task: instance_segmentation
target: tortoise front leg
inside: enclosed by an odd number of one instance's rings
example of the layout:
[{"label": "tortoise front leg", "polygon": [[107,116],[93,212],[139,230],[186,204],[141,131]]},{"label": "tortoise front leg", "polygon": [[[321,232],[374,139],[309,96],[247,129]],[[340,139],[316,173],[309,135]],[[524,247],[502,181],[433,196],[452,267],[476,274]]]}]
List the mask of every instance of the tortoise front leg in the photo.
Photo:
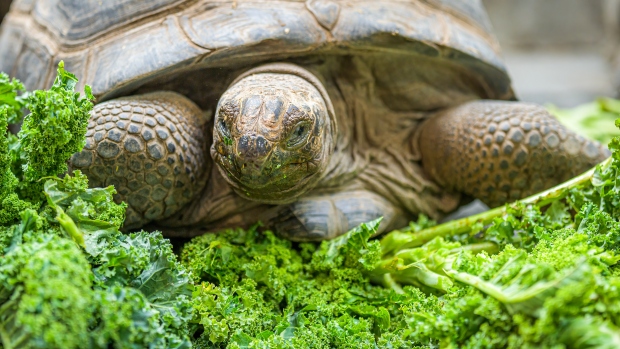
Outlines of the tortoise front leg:
[{"label": "tortoise front leg", "polygon": [[211,160],[206,151],[205,129],[203,113],[192,101],[181,95],[171,92],[157,92],[149,94],[126,97],[100,103],[94,107],[88,127],[86,147],[80,152],[74,155],[70,160],[71,170],[79,169],[88,177],[91,186],[103,186],[114,185],[118,193],[117,198],[128,203],[127,216],[124,228],[129,229],[140,227],[151,221],[156,221],[169,217],[191,201],[204,185],[208,176]]},{"label": "tortoise front leg", "polygon": [[610,155],[609,151],[600,144],[577,135],[563,126],[541,106],[517,102],[489,101],[475,101],[438,113],[425,122],[420,131],[419,141],[424,169],[436,182],[448,189],[464,193],[479,199],[491,207],[495,207],[510,201],[523,198],[558,184],[586,171]]},{"label": "tortoise front leg", "polygon": [[363,190],[355,190],[333,193],[317,194],[304,197],[292,204],[279,206],[269,213],[273,216],[267,220],[267,224],[275,229],[277,233],[290,240],[297,241],[318,241],[331,239],[343,234],[361,224],[378,218],[383,217],[377,233],[403,226],[407,224],[407,220],[403,212],[390,202],[377,194]]}]

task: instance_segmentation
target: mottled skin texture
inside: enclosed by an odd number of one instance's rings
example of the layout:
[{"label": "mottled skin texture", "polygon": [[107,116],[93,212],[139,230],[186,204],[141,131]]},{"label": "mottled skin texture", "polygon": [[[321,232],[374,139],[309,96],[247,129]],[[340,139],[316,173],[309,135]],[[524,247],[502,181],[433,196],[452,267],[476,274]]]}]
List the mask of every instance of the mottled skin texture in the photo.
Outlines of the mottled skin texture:
[{"label": "mottled skin texture", "polygon": [[563,126],[542,107],[534,104],[493,101],[475,101],[444,111],[433,117],[421,128],[420,139],[423,165],[428,174],[447,189],[464,193],[479,199],[493,207],[531,195],[578,175],[604,159],[609,153],[603,146],[573,133]]},{"label": "mottled skin texture", "polygon": [[361,223],[384,216],[380,231],[400,227],[421,212],[436,218],[458,206],[462,193],[494,206],[535,193],[585,171],[606,157],[609,152],[601,145],[571,133],[539,106],[515,102],[491,101],[472,101],[434,113],[404,114],[395,112],[375,97],[358,98],[373,79],[362,73],[368,68],[363,62],[357,62],[357,74],[347,78],[316,77],[334,70],[319,66],[313,73],[299,66],[279,63],[261,66],[240,75],[222,95],[212,121],[206,124],[198,107],[181,95],[165,92],[129,97],[99,104],[94,110],[85,151],[72,158],[73,167],[82,169],[97,184],[116,184],[120,197],[131,205],[126,228],[135,228],[154,221],[172,236],[194,236],[216,228],[250,224],[259,219],[292,240],[317,240],[333,238]]},{"label": "mottled skin texture", "polygon": [[290,203],[314,187],[322,176],[334,148],[333,133],[326,105],[317,89],[301,77],[289,74],[260,73],[245,78],[231,86],[222,96],[216,113],[213,144],[211,148],[211,155],[221,170],[224,177],[237,193],[251,200],[274,204]]}]

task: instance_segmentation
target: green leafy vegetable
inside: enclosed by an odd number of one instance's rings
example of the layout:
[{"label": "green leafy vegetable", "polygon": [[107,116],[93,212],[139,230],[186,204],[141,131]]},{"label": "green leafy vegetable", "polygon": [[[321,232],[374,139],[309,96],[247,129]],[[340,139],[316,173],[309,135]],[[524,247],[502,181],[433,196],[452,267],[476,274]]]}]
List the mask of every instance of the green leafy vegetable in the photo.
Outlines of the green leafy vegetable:
[{"label": "green leafy vegetable", "polygon": [[[19,213],[32,205],[20,199],[15,191],[18,185],[18,179],[12,171],[12,160],[9,148],[9,135],[6,131],[8,126],[9,108],[4,105],[0,107],[0,130],[4,130],[0,134],[0,224],[6,224],[13,223],[19,219]],[[0,247],[7,243],[6,239],[10,237],[0,228]]]},{"label": "green leafy vegetable", "polygon": [[[67,158],[84,147],[86,127],[93,98],[87,85],[85,99],[75,92],[76,77],[65,71],[61,62],[58,68],[58,75],[51,90],[35,92],[19,100],[15,92],[22,87],[14,81],[9,84],[5,76],[0,76],[0,128],[5,129],[0,134],[0,340],[1,348],[190,348],[189,323],[192,312],[190,298],[193,290],[189,275],[173,253],[171,244],[158,232],[138,232],[123,235],[119,230],[124,221],[126,204],[116,204],[113,199],[115,188],[89,188],[87,178],[80,171],[65,175]],[[22,106],[30,110],[17,137],[7,132],[7,123],[18,119]]]},{"label": "green leafy vegetable", "polygon": [[88,332],[90,308],[93,304],[91,287],[90,268],[84,255],[72,241],[52,235],[38,236],[31,241],[17,245],[2,257],[0,269],[0,332],[2,347],[6,349],[21,348],[80,348],[88,339]]},{"label": "green leafy vegetable", "polygon": [[403,318],[398,300],[406,298],[390,290],[369,283],[363,272],[378,260],[379,245],[377,241],[367,241],[375,232],[379,221],[364,224],[338,239],[324,242],[319,246],[308,243],[296,245],[277,237],[270,231],[259,232],[258,227],[247,230],[230,230],[217,234],[208,234],[197,238],[183,247],[182,258],[198,286],[192,301],[195,312],[194,322],[201,333],[195,342],[197,348],[229,347],[234,348],[260,347],[269,348],[375,348],[378,343],[384,347],[409,348],[411,343],[402,337],[404,329],[398,327],[394,319]]},{"label": "green leafy vegetable", "polygon": [[18,152],[21,153],[23,177],[23,185],[20,185],[21,194],[25,197],[34,200],[40,199],[41,187],[37,183],[41,178],[61,175],[67,171],[67,161],[71,155],[82,150],[85,144],[85,135],[94,97],[90,91],[90,87],[85,87],[86,98],[82,98],[79,92],[73,92],[78,79],[74,75],[64,70],[64,64],[61,60],[58,66],[58,74],[51,88],[44,91],[34,91],[26,101],[26,106],[32,112],[25,117],[19,135]]},{"label": "green leafy vegetable", "polygon": [[0,73],[0,110],[4,109],[6,111],[8,123],[12,124],[20,121],[23,114],[22,110],[25,106],[25,100],[28,96],[28,94],[18,95],[19,93],[24,91],[24,86],[18,79],[9,79],[9,76],[4,73]]},{"label": "green leafy vegetable", "polygon": [[592,102],[583,104],[575,107],[566,109],[551,105],[547,105],[547,110],[559,120],[560,122],[573,131],[586,137],[597,140],[605,144],[611,141],[613,137],[620,136],[620,130],[616,128],[612,127],[616,119],[620,118],[620,100],[618,100],[606,97],[602,97]]},{"label": "green leafy vegetable", "polygon": [[183,248],[182,258],[199,286],[193,298],[196,346],[200,348],[354,348],[613,348],[618,346],[620,335],[620,267],[620,187],[618,183],[620,164],[620,138],[610,141],[612,157],[595,168],[561,185],[518,202],[457,221],[436,225],[423,216],[406,228],[372,239],[378,220],[364,224],[342,236],[320,244],[292,244],[256,227],[248,231],[236,230],[195,238]]}]

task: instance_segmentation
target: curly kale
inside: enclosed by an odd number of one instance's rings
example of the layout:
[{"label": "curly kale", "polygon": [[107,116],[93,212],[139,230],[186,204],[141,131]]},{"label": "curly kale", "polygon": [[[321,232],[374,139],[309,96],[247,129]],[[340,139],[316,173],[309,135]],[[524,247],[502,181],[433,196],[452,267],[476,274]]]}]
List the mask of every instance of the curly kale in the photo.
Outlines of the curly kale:
[{"label": "curly kale", "polygon": [[200,285],[193,297],[198,348],[239,348],[246,347],[291,348],[319,347],[324,348],[528,348],[615,347],[620,337],[618,279],[614,269],[620,260],[618,255],[620,224],[595,206],[581,208],[577,229],[568,227],[548,231],[530,250],[505,244],[497,255],[485,252],[496,243],[465,248],[460,243],[436,238],[418,247],[400,249],[392,244],[399,238],[403,242],[407,233],[400,231],[397,237],[388,235],[380,239],[384,252],[377,256],[378,241],[369,241],[378,221],[365,224],[340,237],[317,246],[309,243],[296,245],[278,238],[270,231],[236,230],[195,238],[183,249],[182,258]]},{"label": "curly kale", "polygon": [[21,120],[23,113],[23,109],[25,106],[25,100],[28,98],[29,94],[23,93],[25,90],[23,84],[18,80],[14,78],[10,80],[8,75],[0,72],[0,109],[5,109],[7,114],[7,120],[9,124],[13,124],[17,123]]},{"label": "curly kale", "polygon": [[[88,189],[86,177],[76,171],[75,176],[66,176],[62,179],[54,178],[45,181],[45,192],[48,202],[39,212],[31,209],[21,212],[21,223],[8,227],[12,236],[0,265],[0,274],[7,277],[5,289],[1,290],[0,309],[11,304],[15,309],[47,303],[58,308],[49,309],[49,315],[41,315],[37,328],[31,329],[30,318],[6,316],[8,336],[3,348],[35,347],[56,348],[81,348],[88,341],[93,348],[141,348],[147,345],[151,348],[190,348],[188,323],[192,313],[190,299],[192,290],[188,274],[173,253],[171,244],[158,232],[123,234],[117,229],[123,222],[125,205],[113,203],[113,187]],[[22,289],[13,273],[26,272],[30,263],[47,264],[52,275],[42,268],[35,278],[32,273],[17,275],[35,291],[26,298],[20,298]],[[59,327],[64,323],[55,317],[73,320],[66,326],[77,326],[74,321],[82,326],[65,329]],[[58,254],[54,250],[67,247],[72,254]],[[81,288],[80,292],[69,291],[73,286]],[[45,341],[36,336],[40,333],[46,336]],[[82,276],[76,276],[78,266]],[[85,278],[88,283],[81,283],[80,278]],[[14,333],[19,336],[15,340],[11,337]],[[68,315],[75,312],[79,317]],[[47,244],[37,243],[43,239]],[[65,301],[64,296],[73,298]],[[79,263],[73,260],[79,257]],[[46,290],[48,295],[39,290]]]},{"label": "curly kale", "polygon": [[[443,295],[427,295],[427,301],[441,305],[427,311],[414,307],[405,310],[411,332],[408,338],[418,343],[434,343],[440,347],[534,348],[547,347],[570,348],[576,342],[583,341],[579,348],[596,347],[615,347],[620,329],[617,314],[618,293],[614,293],[620,279],[609,275],[609,267],[615,265],[620,258],[604,250],[589,238],[599,235],[597,231],[577,232],[571,229],[557,230],[550,238],[540,243],[530,252],[507,245],[500,254],[492,256],[482,253],[460,252],[443,271],[457,283]],[[597,332],[591,330],[594,323],[604,325],[605,330]],[[585,342],[597,343],[588,347]]]},{"label": "curly kale", "polygon": [[0,268],[0,338],[3,349],[24,348],[81,348],[88,339],[91,309],[94,304],[90,267],[84,255],[72,241],[53,235],[40,235],[31,241],[17,245],[2,257]]},{"label": "curly kale", "polygon": [[75,153],[81,151],[86,142],[85,135],[93,103],[91,102],[94,98],[90,91],[90,87],[85,87],[86,98],[82,98],[79,92],[73,92],[78,80],[74,75],[64,70],[64,63],[60,62],[58,69],[58,74],[51,88],[44,91],[35,91],[27,100],[26,104],[31,113],[26,116],[19,134],[21,146],[26,162],[23,167],[25,181],[32,182],[44,177],[60,175],[67,171],[67,159]]},{"label": "curly kale", "polygon": [[19,181],[16,191],[20,198],[36,205],[43,199],[41,195],[43,183],[42,178],[63,175],[67,170],[67,161],[71,155],[82,150],[86,142],[85,136],[94,98],[88,85],[85,88],[86,97],[81,97],[79,92],[74,91],[77,81],[75,76],[64,69],[64,64],[61,60],[58,66],[56,78],[50,90],[37,90],[24,96],[21,103],[31,112],[25,116],[17,137],[9,134],[10,146],[11,169]]},{"label": "curly kale", "polygon": [[[25,106],[25,98],[29,95],[27,94],[18,97],[18,93],[24,90],[23,84],[15,79],[9,80],[8,76],[4,73],[0,73],[0,225],[15,223],[19,218],[20,213],[32,205],[21,199],[19,197],[15,191],[20,181],[14,172],[16,164],[11,151],[17,142],[17,138],[13,135],[7,132],[9,124],[19,122],[22,116],[22,110]],[[0,227],[0,250],[7,244],[10,237],[9,233],[5,227]]]},{"label": "curly kale", "polygon": [[[140,347],[148,342],[152,348],[186,348],[190,347],[188,322],[191,314],[190,298],[192,291],[188,274],[172,251],[172,245],[158,232],[139,232],[125,235],[118,230],[125,217],[125,204],[116,204],[113,200],[114,188],[88,188],[87,177],[76,171],[73,176],[66,176],[62,179],[49,179],[45,184],[49,218],[57,221],[63,235],[81,245],[92,269],[93,288],[99,301],[106,301],[94,310],[93,317],[99,320],[96,328],[90,332],[96,343],[110,343],[117,347]],[[111,313],[108,306],[119,311]]]},{"label": "curly kale", "polygon": [[403,315],[400,307],[407,299],[391,290],[370,283],[363,272],[379,259],[379,243],[367,241],[376,231],[379,221],[373,221],[362,225],[340,238],[317,246],[311,243],[294,244],[278,237],[269,231],[260,231],[258,226],[248,230],[230,230],[217,234],[208,234],[194,239],[183,247],[182,258],[198,285],[192,300],[195,311],[194,323],[198,331],[194,345],[198,348],[244,348],[248,347],[277,348],[411,348],[411,342],[401,337],[404,331],[399,325]]},{"label": "curly kale", "polygon": [[[5,104],[0,107],[0,130],[4,130],[0,134],[0,225],[4,225],[16,222],[19,218],[19,213],[32,205],[20,199],[15,191],[18,185],[18,179],[12,171],[12,165],[9,147],[9,135],[6,131],[8,125],[9,109]],[[0,247],[5,246],[9,237],[6,233],[0,231]]]},{"label": "curly kale", "polygon": [[[2,348],[190,348],[189,323],[192,312],[190,298],[193,290],[189,275],[173,253],[171,244],[158,232],[140,232],[124,234],[119,230],[125,219],[126,204],[114,203],[115,188],[89,188],[87,177],[78,171],[66,175],[68,158],[84,146],[86,127],[93,98],[87,86],[85,99],[73,90],[78,79],[64,70],[62,61],[58,68],[58,75],[51,89],[17,97],[18,83],[0,76],[0,127],[5,131],[0,133],[0,339]],[[19,119],[22,106],[30,110],[17,137],[7,132],[7,124]]]},{"label": "curly kale", "polygon": [[[64,70],[64,62],[59,62],[58,75],[52,87],[48,90],[22,94],[18,97],[18,92],[23,91],[23,85],[15,79],[9,81],[5,73],[0,75],[0,139],[0,225],[15,223],[19,218],[19,213],[25,209],[38,207],[42,198],[43,177],[62,175],[67,171],[66,161],[72,154],[81,150],[85,144],[85,135],[93,99],[89,86],[85,88],[86,98],[80,97],[80,93],[73,91],[78,80],[75,76]],[[21,121],[23,107],[31,111],[24,119],[21,129],[17,137],[7,131],[8,124]],[[6,244],[7,233],[5,228],[0,228],[0,247]]]},{"label": "curly kale", "polygon": [[[126,256],[126,262],[133,262],[133,255],[148,255],[141,265],[99,263],[92,263],[92,257],[84,253],[73,240],[35,228],[42,226],[41,217],[29,217],[23,243],[14,244],[3,257],[0,269],[0,334],[3,348],[82,348],[86,342],[93,348],[189,348],[188,323],[191,312],[189,298],[191,294],[185,270],[178,264],[169,244],[157,233],[142,233],[131,236],[134,242],[122,248],[110,249],[110,254],[118,252]],[[95,272],[105,270],[131,270],[137,276],[107,284],[93,282]],[[31,210],[29,214],[35,216],[35,212]]]}]

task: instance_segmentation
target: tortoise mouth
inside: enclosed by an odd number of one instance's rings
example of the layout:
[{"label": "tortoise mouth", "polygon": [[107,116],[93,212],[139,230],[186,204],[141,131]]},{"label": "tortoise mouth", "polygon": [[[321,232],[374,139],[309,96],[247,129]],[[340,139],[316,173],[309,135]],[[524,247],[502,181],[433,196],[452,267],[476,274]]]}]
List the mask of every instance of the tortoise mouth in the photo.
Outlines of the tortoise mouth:
[{"label": "tortoise mouth", "polygon": [[239,167],[234,160],[230,160],[224,155],[215,153],[214,159],[222,175],[238,194],[250,200],[266,203],[280,204],[292,201],[312,188],[316,182],[320,179],[321,168],[314,159],[301,162],[292,162],[282,165],[271,166],[275,170],[265,171],[263,167],[258,165],[253,169],[244,173],[239,171]]}]

